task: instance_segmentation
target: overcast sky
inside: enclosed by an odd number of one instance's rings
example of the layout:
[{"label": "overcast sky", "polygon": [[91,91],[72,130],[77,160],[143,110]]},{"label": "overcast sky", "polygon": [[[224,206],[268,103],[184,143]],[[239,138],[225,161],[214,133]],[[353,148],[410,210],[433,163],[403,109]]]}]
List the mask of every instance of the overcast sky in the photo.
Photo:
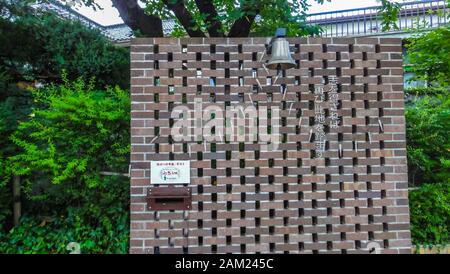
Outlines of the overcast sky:
[{"label": "overcast sky", "polygon": [[[103,9],[104,10],[93,11],[93,8],[81,7],[75,8],[82,14],[88,17],[94,21],[102,25],[110,25],[114,24],[123,23],[116,9],[112,7],[111,0],[96,0],[97,4],[98,2]],[[332,0],[331,2],[327,2],[323,5],[318,5],[314,0],[309,0],[309,2],[312,6],[310,8],[309,13],[314,13],[326,11],[331,11],[347,9],[365,7],[378,5],[376,0]]]}]

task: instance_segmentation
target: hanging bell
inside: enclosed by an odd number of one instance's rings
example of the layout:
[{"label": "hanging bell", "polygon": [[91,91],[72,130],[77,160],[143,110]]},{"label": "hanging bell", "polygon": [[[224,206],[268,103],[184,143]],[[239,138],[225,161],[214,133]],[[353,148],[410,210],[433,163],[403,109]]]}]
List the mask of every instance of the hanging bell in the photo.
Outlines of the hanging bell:
[{"label": "hanging bell", "polygon": [[284,38],[285,30],[281,32],[278,28],[276,37],[272,39],[270,47],[271,56],[266,65],[267,69],[272,69],[283,70],[292,68],[296,66],[296,64],[291,55],[289,48],[289,42]]}]

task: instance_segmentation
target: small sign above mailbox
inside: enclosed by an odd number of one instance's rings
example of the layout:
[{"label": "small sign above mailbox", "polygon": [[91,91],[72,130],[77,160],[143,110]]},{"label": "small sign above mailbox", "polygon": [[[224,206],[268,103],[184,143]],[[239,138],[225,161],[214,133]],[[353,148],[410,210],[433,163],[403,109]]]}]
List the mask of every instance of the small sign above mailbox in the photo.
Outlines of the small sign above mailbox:
[{"label": "small sign above mailbox", "polygon": [[151,184],[190,184],[190,161],[151,161],[151,176],[150,181],[151,179]]}]

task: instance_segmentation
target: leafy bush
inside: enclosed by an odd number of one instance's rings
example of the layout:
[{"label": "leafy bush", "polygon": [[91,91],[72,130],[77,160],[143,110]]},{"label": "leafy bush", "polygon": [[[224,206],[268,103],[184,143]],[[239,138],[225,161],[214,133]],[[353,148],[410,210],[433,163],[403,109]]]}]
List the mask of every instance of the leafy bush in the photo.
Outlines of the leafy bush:
[{"label": "leafy bush", "polygon": [[449,93],[450,92],[450,88],[440,87],[410,87],[405,89],[405,95],[408,96],[428,96],[445,95]]},{"label": "leafy bush", "polygon": [[15,227],[10,231],[6,233],[0,233],[0,253],[22,254],[39,253],[70,253],[66,246],[73,241],[79,244],[81,253],[127,253],[129,232],[128,225],[128,210],[118,210],[113,217],[108,218],[104,217],[100,222],[94,225],[86,222],[83,217],[69,211],[68,216],[40,217],[28,217],[22,218],[20,225]]},{"label": "leafy bush", "polygon": [[[70,204],[66,206],[59,204],[56,208],[50,209],[47,203],[54,204],[53,197],[46,201],[28,203],[27,215],[22,218],[20,224],[9,231],[0,231],[0,253],[20,254],[25,253],[68,253],[67,245],[72,242],[80,243],[81,253],[127,253],[129,236],[129,183],[122,177],[105,177],[103,183],[94,190],[81,192],[80,195],[85,195],[85,200],[76,205]],[[48,212],[48,216],[42,215]]]},{"label": "leafy bush", "polygon": [[450,185],[449,181],[444,183],[430,184],[425,184],[416,190],[410,191],[409,198],[410,202],[411,230],[413,243],[417,245],[429,245],[450,244]]},{"label": "leafy bush", "polygon": [[[95,188],[100,182],[101,177],[100,173],[104,171],[127,171],[129,146],[129,126],[130,108],[129,95],[119,88],[109,88],[105,91],[94,90],[93,80],[88,85],[81,78],[70,84],[64,73],[63,77],[64,85],[51,85],[42,89],[37,89],[32,92],[35,103],[40,107],[33,109],[32,118],[20,124],[15,134],[11,137],[14,142],[21,150],[18,154],[10,158],[14,173],[22,176],[28,184],[28,190],[36,190],[39,181],[48,179],[55,185],[65,184],[84,185],[90,188]],[[59,198],[64,200],[70,197],[62,195],[76,196],[80,195],[72,192],[71,188],[66,185],[60,190],[64,191],[58,194]]]},{"label": "leafy bush", "polygon": [[[81,78],[71,83],[64,73],[62,77],[64,83],[60,85],[52,85],[30,91],[35,105],[28,120],[21,122],[11,138],[17,147],[16,155],[7,158],[6,171],[10,175],[20,175],[22,180],[22,190],[26,197],[23,201],[24,218],[21,225],[6,233],[4,228],[0,248],[0,252],[15,253],[28,253],[65,252],[65,246],[72,241],[79,242],[84,253],[126,252],[128,239],[129,180],[123,176],[105,176],[103,172],[126,173],[128,169],[129,157],[129,135],[130,103],[128,93],[117,87],[104,90],[97,90],[93,81],[87,83]],[[41,226],[41,216],[49,216],[52,221]],[[7,191],[3,186],[2,191]]]},{"label": "leafy bush", "polygon": [[450,99],[448,95],[439,95],[432,97],[428,96],[417,98],[406,108],[406,122],[407,144],[410,183],[413,185],[423,182],[432,183],[449,181],[450,175]]},{"label": "leafy bush", "polygon": [[445,25],[423,35],[410,37],[407,45],[408,55],[408,61],[411,65],[411,68],[415,75],[414,80],[422,80],[427,81],[430,85],[447,87],[450,86],[450,25]]}]

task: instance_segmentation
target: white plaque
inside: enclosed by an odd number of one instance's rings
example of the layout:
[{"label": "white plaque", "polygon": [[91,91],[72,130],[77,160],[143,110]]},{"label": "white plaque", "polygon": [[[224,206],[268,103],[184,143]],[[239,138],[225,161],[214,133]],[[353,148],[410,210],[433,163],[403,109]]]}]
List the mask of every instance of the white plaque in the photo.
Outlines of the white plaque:
[{"label": "white plaque", "polygon": [[151,161],[151,171],[150,169],[151,176],[150,180],[151,180],[150,184],[190,184],[190,161]]}]

